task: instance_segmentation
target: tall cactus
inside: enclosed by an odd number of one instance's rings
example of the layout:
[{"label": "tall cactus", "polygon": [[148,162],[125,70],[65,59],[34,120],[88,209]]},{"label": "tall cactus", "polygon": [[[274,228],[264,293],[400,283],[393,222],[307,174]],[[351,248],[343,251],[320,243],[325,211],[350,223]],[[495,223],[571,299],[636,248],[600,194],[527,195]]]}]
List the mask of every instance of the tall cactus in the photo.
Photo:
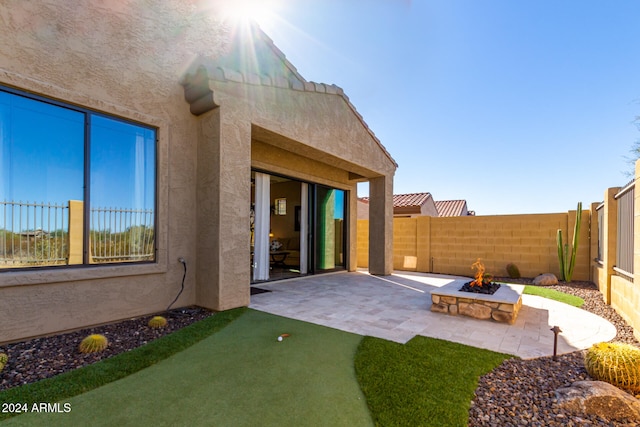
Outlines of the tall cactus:
[{"label": "tall cactus", "polygon": [[576,256],[578,248],[578,243],[582,212],[582,204],[580,201],[577,206],[576,220],[574,228],[573,238],[573,242],[570,253],[568,243],[563,245],[562,232],[561,228],[557,230],[557,242],[558,256],[560,267],[561,279],[568,282],[571,282],[574,269]]}]

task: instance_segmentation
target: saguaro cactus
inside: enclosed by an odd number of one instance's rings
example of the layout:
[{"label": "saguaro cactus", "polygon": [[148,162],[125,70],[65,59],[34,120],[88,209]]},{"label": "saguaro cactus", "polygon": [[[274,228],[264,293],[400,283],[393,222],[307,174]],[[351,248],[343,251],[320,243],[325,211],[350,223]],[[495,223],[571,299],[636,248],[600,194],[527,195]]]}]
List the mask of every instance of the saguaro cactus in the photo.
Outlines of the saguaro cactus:
[{"label": "saguaro cactus", "polygon": [[582,204],[580,201],[577,206],[576,220],[574,228],[573,239],[571,250],[569,252],[569,247],[568,243],[563,245],[562,232],[561,228],[557,230],[557,243],[559,263],[560,267],[561,279],[568,282],[571,282],[574,269],[576,256],[578,248],[579,235],[582,213]]}]

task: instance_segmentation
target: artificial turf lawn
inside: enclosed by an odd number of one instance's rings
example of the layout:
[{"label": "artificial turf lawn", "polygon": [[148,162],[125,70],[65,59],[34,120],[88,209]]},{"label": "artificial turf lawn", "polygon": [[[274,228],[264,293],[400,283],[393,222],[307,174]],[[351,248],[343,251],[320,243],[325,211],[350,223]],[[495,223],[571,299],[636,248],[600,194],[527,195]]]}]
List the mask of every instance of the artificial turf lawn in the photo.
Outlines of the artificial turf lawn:
[{"label": "artificial turf lawn", "polygon": [[[223,312],[141,347],[87,367],[29,385],[0,392],[0,402],[34,403],[58,401],[71,404],[71,414],[32,414],[11,419],[6,425],[85,425],[89,419],[91,425],[168,425],[179,424],[200,425],[370,425],[371,416],[362,405],[362,395],[358,393],[352,368],[355,348],[362,337],[331,329],[253,311],[240,309]],[[359,382],[377,425],[465,425],[469,405],[479,377],[510,356],[440,340],[418,336],[405,345],[366,336],[358,348],[355,361]],[[543,288],[527,286],[525,292],[580,306],[584,301],[577,297]],[[165,365],[131,375],[175,354]],[[281,344],[274,340],[282,331],[294,333]],[[229,331],[222,329],[240,315],[242,320]],[[188,348],[209,335],[206,343]],[[68,398],[106,385],[102,388],[73,398]],[[0,413],[0,420],[11,415]]]},{"label": "artificial turf lawn", "polygon": [[581,298],[573,295],[538,286],[526,285],[523,292],[526,294],[539,296],[571,305],[578,308],[582,307],[585,301]]},{"label": "artificial turf lawn", "polygon": [[504,360],[513,356],[437,339],[417,336],[404,345],[372,337],[364,337],[359,347],[355,360],[356,373],[376,425],[387,426],[468,426],[468,411],[480,376],[489,372],[499,365]]},{"label": "artificial turf lawn", "polygon": [[[59,401],[89,391],[137,372],[187,348],[223,328],[229,323],[245,312],[245,308],[239,308],[222,312],[137,348],[85,367],[34,383],[6,390],[0,392],[0,402],[26,404],[29,409],[34,403]],[[14,416],[16,412],[0,412],[0,420]]]},{"label": "artificial turf lawn", "polygon": [[[63,401],[71,404],[71,412],[47,414],[30,413],[7,420],[5,425],[93,425],[173,426],[178,425],[255,426],[259,425],[290,426],[310,425],[345,426],[373,425],[363,394],[358,387],[353,364],[354,355],[362,337],[333,329],[255,311],[247,310],[244,314],[219,331],[185,350],[155,365],[97,389]],[[281,342],[275,340],[280,333],[292,334]]]}]

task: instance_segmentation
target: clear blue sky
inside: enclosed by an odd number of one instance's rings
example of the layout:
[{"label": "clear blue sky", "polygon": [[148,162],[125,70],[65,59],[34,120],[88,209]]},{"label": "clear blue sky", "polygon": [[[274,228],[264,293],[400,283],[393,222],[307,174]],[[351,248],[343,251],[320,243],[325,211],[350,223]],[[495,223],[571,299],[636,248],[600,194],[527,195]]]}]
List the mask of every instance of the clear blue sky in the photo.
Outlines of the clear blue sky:
[{"label": "clear blue sky", "polygon": [[421,1],[391,0],[261,0],[269,12],[255,18],[306,80],[335,84],[340,86],[399,165],[395,179],[395,193],[431,192],[436,200],[463,199],[480,215],[568,211],[581,201],[585,204],[602,200],[606,188],[624,185],[630,179],[622,173],[631,169],[625,158],[640,133],[632,122],[640,113],[640,1],[464,0]]}]

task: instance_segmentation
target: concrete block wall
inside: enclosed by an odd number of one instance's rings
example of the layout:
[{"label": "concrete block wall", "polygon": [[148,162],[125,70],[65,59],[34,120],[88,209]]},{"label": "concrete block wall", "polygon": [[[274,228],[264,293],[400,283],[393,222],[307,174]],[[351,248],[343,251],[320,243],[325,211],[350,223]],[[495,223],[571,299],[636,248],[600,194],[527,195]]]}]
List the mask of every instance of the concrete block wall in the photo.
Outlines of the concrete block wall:
[{"label": "concrete block wall", "polygon": [[[634,328],[634,336],[640,341],[640,189],[635,188],[634,207],[634,260],[633,264],[634,270],[634,280],[632,286],[629,287],[629,291],[626,297],[626,301],[625,316],[627,316],[629,324]],[[637,160],[635,170],[635,182],[640,181],[640,160]]]},{"label": "concrete block wall", "polygon": [[611,305],[634,329],[636,338],[640,335],[637,330],[640,326],[640,314],[639,310],[640,298],[640,293],[634,283],[619,275],[614,275],[610,277],[611,289]]},{"label": "concrete block wall", "polygon": [[357,252],[357,268],[368,268],[369,264],[369,253],[368,249],[369,245],[369,220],[357,220],[357,232],[356,236]]},{"label": "concrete block wall", "polygon": [[394,270],[404,270],[417,271],[417,242],[418,238],[417,231],[417,221],[413,218],[395,218],[393,229],[393,266]]},{"label": "concrete block wall", "polygon": [[[593,279],[603,296],[604,301],[609,304],[633,327],[635,337],[640,340],[640,192],[636,187],[634,197],[634,248],[633,279],[614,271],[617,260],[618,203],[615,197],[622,189],[621,187],[613,187],[605,190],[603,204],[599,206],[603,213],[603,224],[597,224],[597,215],[594,216],[592,227],[597,231],[599,226],[602,230],[603,240],[600,244],[602,254],[599,259],[595,259],[597,255],[597,247],[592,261]],[[636,161],[635,182],[640,179],[640,161]]]},{"label": "concrete block wall", "polygon": [[[574,210],[569,213],[491,216],[394,218],[394,269],[471,276],[475,273],[471,266],[480,257],[488,272],[497,276],[507,276],[506,265],[511,262],[516,263],[523,277],[530,277],[549,272],[560,275],[557,253],[556,234],[558,229],[562,229],[564,241],[571,240],[576,214]],[[583,210],[578,252],[573,280],[590,280],[591,258],[590,227],[590,210]],[[358,253],[365,251],[364,230],[366,226],[361,219],[358,223]],[[359,259],[358,267],[366,267]]]}]

